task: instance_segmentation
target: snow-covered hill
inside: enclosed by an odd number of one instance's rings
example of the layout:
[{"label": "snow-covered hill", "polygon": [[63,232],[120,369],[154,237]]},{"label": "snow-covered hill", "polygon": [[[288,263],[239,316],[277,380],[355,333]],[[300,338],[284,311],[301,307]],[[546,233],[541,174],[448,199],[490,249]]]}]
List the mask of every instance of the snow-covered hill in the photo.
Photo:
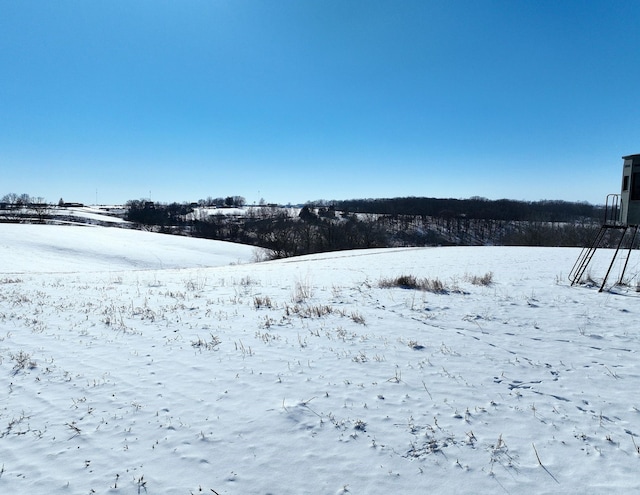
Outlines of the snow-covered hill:
[{"label": "snow-covered hill", "polygon": [[249,262],[254,258],[256,248],[232,243],[160,234],[126,229],[86,226],[17,224],[0,224],[0,271],[10,273],[35,272],[90,272],[110,270],[114,271],[136,269],[161,269],[207,267]]},{"label": "snow-covered hill", "polygon": [[[252,264],[250,247],[116,229],[16,225],[0,227],[0,472],[0,493],[64,494],[207,493],[225,494],[630,493],[639,490],[640,401],[634,393],[640,384],[640,338],[637,331],[639,297],[632,286],[605,293],[586,287],[569,287],[565,278],[579,252],[574,249],[476,247],[372,250],[342,252]],[[383,286],[402,274],[441,284],[440,293]],[[635,252],[628,269],[632,279],[638,272]],[[594,263],[593,276],[601,274],[602,263]]]}]

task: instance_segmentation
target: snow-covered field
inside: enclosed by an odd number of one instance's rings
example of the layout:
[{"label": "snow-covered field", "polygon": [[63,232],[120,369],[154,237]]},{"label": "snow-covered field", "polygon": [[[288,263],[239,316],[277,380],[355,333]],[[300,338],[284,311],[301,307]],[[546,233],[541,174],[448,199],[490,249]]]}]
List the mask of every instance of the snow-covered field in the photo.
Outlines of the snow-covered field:
[{"label": "snow-covered field", "polygon": [[[59,494],[220,494],[628,493],[640,490],[640,377],[639,294],[635,292],[636,252],[629,263],[630,287],[602,293],[590,287],[570,287],[566,278],[579,249],[481,247],[393,249],[342,252],[253,264],[253,247],[102,227],[0,225],[0,477],[0,493]],[[446,293],[380,287],[380,282],[402,275],[443,282]],[[490,271],[491,285],[473,284]],[[602,262],[594,263],[593,277],[603,274]]]},{"label": "snow-covered field", "polygon": [[253,247],[225,242],[165,235],[135,230],[89,226],[74,226],[15,224],[0,224],[0,273],[45,272],[84,272],[163,269],[206,267],[248,262],[255,258],[257,250]]}]

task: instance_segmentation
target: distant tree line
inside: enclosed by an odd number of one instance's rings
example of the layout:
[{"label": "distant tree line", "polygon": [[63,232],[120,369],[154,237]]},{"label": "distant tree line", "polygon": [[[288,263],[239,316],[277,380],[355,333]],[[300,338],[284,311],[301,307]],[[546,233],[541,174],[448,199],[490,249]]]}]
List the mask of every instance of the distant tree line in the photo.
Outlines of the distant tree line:
[{"label": "distant tree line", "polygon": [[[362,213],[372,213],[386,215],[410,215],[438,217],[462,217],[491,220],[524,221],[572,222],[578,219],[599,219],[603,213],[603,207],[594,205],[584,202],[571,202],[556,200],[546,200],[533,202],[504,199],[494,200],[478,197],[474,197],[467,199],[447,199],[420,197],[403,197],[386,199],[356,199],[330,202],[338,210]],[[326,204],[326,201],[320,200],[319,204]]]},{"label": "distant tree line", "polygon": [[41,197],[33,197],[26,193],[22,194],[10,193],[3,196],[0,200],[0,219],[6,222],[32,221],[43,222],[50,216],[51,206]]},{"label": "distant tree line", "polygon": [[[268,249],[275,258],[342,249],[391,246],[474,245],[586,246],[600,228],[604,208],[584,203],[556,201],[522,202],[510,200],[491,201],[481,198],[472,198],[468,200],[444,200],[429,198],[398,198],[394,200],[315,201],[304,206],[297,215],[288,214],[285,208],[260,208],[259,213],[237,218],[219,215],[205,217],[195,222],[192,229],[192,235],[257,245]],[[617,242],[612,238],[609,244]]]},{"label": "distant tree line", "polygon": [[[528,202],[509,200],[492,201],[484,198],[456,199],[421,198],[361,199],[342,201],[315,200],[300,208],[288,208],[263,204],[244,208],[246,201],[242,196],[213,197],[189,203],[163,203],[142,199],[126,201],[124,218],[142,228],[163,232],[244,243],[265,248],[273,258],[337,250],[378,247],[457,245],[585,246],[589,244],[602,223],[603,206],[559,201]],[[26,194],[7,194],[0,200],[0,221],[47,221],[52,207],[41,198],[34,198]],[[617,241],[613,232],[603,245],[614,245]],[[59,207],[72,205],[60,199]]]},{"label": "distant tree line", "polygon": [[189,204],[172,203],[168,204],[156,203],[144,199],[140,200],[129,200],[126,204],[126,212],[125,219],[138,224],[165,227],[181,227],[187,225],[186,215],[193,211],[193,207]]},{"label": "distant tree line", "polygon": [[[295,215],[282,208],[262,208],[249,215],[237,217],[222,215],[212,215],[195,221],[192,227],[192,235],[255,245],[268,249],[273,257],[283,257],[334,250],[374,247],[424,246],[443,245],[519,245],[542,246],[585,246],[589,243],[599,228],[601,223],[586,217],[566,222],[536,221],[519,221],[472,218],[464,216],[390,215],[367,213],[340,212],[332,206],[315,208],[307,205]],[[613,245],[616,241],[612,239],[604,245]]]},{"label": "distant tree line", "polygon": [[244,197],[235,195],[237,196],[216,197],[218,198],[208,197],[205,199],[200,199],[196,204],[201,207],[215,207],[219,208],[226,207],[241,207],[245,205],[246,201]]},{"label": "distant tree line", "polygon": [[224,198],[209,198],[190,203],[168,203],[154,202],[147,199],[129,200],[126,204],[126,212],[125,219],[138,224],[163,227],[167,229],[175,227],[185,227],[191,224],[193,220],[188,218],[188,215],[194,213],[196,208],[220,208],[241,207],[245,205],[245,198],[241,196],[228,196]]},{"label": "distant tree line", "polygon": [[193,234],[200,237],[231,241],[254,245],[267,249],[273,258],[279,258],[321,252],[349,249],[379,247],[387,246],[387,235],[377,222],[359,218],[355,215],[336,216],[335,211],[323,209],[315,211],[305,205],[297,215],[292,214],[290,210],[276,207],[263,207],[246,216],[238,217],[223,215],[212,215],[202,220],[194,221]]}]

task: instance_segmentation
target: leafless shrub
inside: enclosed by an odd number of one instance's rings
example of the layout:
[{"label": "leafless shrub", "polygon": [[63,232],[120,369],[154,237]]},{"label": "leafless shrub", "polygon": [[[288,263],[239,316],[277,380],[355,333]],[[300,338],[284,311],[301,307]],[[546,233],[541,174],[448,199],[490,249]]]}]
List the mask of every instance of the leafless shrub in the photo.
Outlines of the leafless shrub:
[{"label": "leafless shrub", "polygon": [[351,319],[356,323],[364,325],[366,324],[364,317],[359,313],[357,311],[353,311],[351,315]]},{"label": "leafless shrub", "polygon": [[490,286],[493,282],[493,272],[488,272],[481,276],[473,275],[467,275],[466,278],[471,284],[481,286]]},{"label": "leafless shrub", "polygon": [[366,429],[367,423],[360,419],[357,419],[354,423],[354,429],[358,431],[365,432],[366,432]]},{"label": "leafless shrub", "polygon": [[254,299],[254,306],[256,309],[265,308],[272,308],[272,302],[269,296],[255,296]]},{"label": "leafless shrub", "polygon": [[313,296],[313,291],[311,286],[308,280],[303,281],[297,281],[294,288],[294,292],[292,296],[292,301],[296,303],[300,303],[305,301]]},{"label": "leafless shrub", "polygon": [[312,315],[319,318],[330,314],[334,313],[334,309],[331,306],[327,305],[316,305],[314,306],[310,306],[309,309],[310,310]]},{"label": "leafless shrub", "polygon": [[253,250],[252,255],[252,261],[256,263],[258,263],[274,259],[269,251],[265,249],[261,248],[258,247]]},{"label": "leafless shrub", "polygon": [[365,319],[361,314],[356,311],[350,313],[343,309],[337,309],[329,305],[310,305],[296,304],[292,306],[288,304],[285,304],[284,309],[285,317],[297,316],[301,318],[320,318],[331,315],[349,318],[356,323],[365,325]]},{"label": "leafless shrub", "polygon": [[423,290],[430,292],[437,293],[447,293],[448,289],[440,279],[436,278],[434,279],[424,279],[422,286]]},{"label": "leafless shrub", "polygon": [[384,288],[399,288],[426,291],[436,293],[446,293],[450,291],[441,280],[437,278],[432,279],[426,278],[418,278],[413,275],[401,275],[394,278],[384,278],[379,281],[379,287]]},{"label": "leafless shrub", "polygon": [[401,275],[394,278],[384,278],[379,281],[379,286],[382,288],[393,288],[395,287],[407,289],[419,289],[420,285],[418,280],[415,276],[411,275]]},{"label": "leafless shrub", "polygon": [[326,305],[306,305],[296,304],[292,306],[286,304],[284,310],[285,308],[285,315],[288,317],[294,315],[304,318],[320,317],[325,316],[334,312],[333,307]]},{"label": "leafless shrub", "polygon": [[[20,416],[14,417],[9,421],[5,430],[0,433],[0,439],[10,434],[20,435],[24,435],[31,430],[28,421],[31,417],[26,415],[24,411],[22,411]],[[4,464],[1,470],[4,471]],[[26,422],[26,425],[23,424]]]},{"label": "leafless shrub", "polygon": [[203,349],[208,350],[217,350],[217,347],[221,342],[218,336],[214,335],[211,332],[209,341],[207,341],[198,336],[197,340],[192,341],[191,344],[192,346],[201,350]]},{"label": "leafless shrub", "polygon": [[20,372],[20,371],[28,369],[35,369],[37,366],[36,362],[32,359],[31,354],[25,352],[21,350],[16,354],[10,354],[11,361],[15,361],[12,371],[14,376]]}]

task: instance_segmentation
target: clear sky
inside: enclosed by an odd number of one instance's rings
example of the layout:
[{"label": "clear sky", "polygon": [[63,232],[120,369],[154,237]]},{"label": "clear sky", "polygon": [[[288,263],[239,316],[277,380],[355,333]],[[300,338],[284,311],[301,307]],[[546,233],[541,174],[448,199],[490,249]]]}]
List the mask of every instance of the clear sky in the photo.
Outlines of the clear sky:
[{"label": "clear sky", "polygon": [[619,192],[623,155],[640,152],[640,1],[536,0],[197,0],[24,1],[0,0],[0,196],[12,192],[89,203],[118,203],[143,197],[166,202],[235,195],[254,201],[301,203],[309,200],[407,196],[508,198],[525,200],[558,199],[603,203],[607,193]]}]

